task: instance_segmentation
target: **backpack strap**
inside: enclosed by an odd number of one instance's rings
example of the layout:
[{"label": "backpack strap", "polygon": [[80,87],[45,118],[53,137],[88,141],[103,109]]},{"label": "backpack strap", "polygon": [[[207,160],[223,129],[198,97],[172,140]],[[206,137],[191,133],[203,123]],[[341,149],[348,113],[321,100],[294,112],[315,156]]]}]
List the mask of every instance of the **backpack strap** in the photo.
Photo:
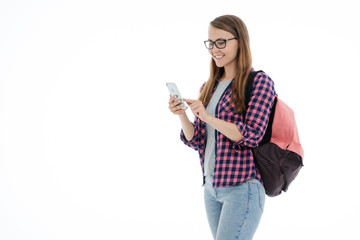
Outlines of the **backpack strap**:
[{"label": "backpack strap", "polygon": [[[264,135],[263,138],[259,144],[260,145],[262,145],[267,142],[270,142],[272,133],[272,125],[274,117],[275,110],[277,101],[277,98],[275,97],[274,103],[270,113],[269,121]],[[246,82],[245,95],[245,105],[247,109],[252,93],[254,80],[257,74],[261,72],[263,73],[262,69],[258,71],[256,71],[250,72],[247,83]],[[244,119],[245,121],[246,113],[246,112],[243,112]]]},{"label": "backpack strap", "polygon": [[249,74],[245,89],[245,105],[247,109],[248,104],[250,100],[251,94],[253,89],[253,85],[254,79],[258,73],[262,72],[264,71],[261,70],[257,71],[253,71]]}]

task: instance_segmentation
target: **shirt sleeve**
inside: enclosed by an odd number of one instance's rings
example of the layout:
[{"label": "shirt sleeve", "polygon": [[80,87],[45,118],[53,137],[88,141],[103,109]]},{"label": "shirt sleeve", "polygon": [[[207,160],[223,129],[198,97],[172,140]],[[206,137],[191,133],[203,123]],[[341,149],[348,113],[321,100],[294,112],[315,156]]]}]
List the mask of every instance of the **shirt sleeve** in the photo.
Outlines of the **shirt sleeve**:
[{"label": "shirt sleeve", "polygon": [[274,101],[276,95],[274,87],[274,83],[270,77],[266,73],[261,72],[256,75],[253,85],[253,90],[249,101],[248,106],[246,113],[244,122],[237,122],[236,124],[239,130],[243,137],[241,141],[235,142],[233,146],[235,150],[240,150],[242,146],[247,147],[253,148],[257,146],[261,141],[265,133],[269,119],[270,114]]},{"label": "shirt sleeve", "polygon": [[[199,118],[195,116],[194,123],[193,121],[194,130],[194,134],[193,138],[189,141],[187,141],[184,134],[183,129],[181,129],[180,138],[183,142],[186,145],[194,149],[195,150],[199,150],[199,149],[204,142],[204,140],[202,137],[205,133],[206,132],[204,126],[202,126],[203,122]],[[206,83],[206,82],[201,86],[200,91],[201,92],[202,91]]]},{"label": "shirt sleeve", "polygon": [[193,138],[189,141],[188,142],[186,138],[185,139],[185,135],[182,128],[181,130],[180,137],[184,144],[194,149],[195,150],[199,150],[201,139],[201,135],[200,135],[202,131],[201,130],[200,126],[201,120],[197,117],[196,116],[193,123],[194,129],[194,134]]}]

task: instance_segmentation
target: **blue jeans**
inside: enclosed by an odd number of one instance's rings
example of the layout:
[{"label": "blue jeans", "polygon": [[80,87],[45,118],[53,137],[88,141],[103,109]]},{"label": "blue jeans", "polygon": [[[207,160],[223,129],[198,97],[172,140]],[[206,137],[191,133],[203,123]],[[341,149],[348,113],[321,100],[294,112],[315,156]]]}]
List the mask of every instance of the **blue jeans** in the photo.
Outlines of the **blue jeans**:
[{"label": "blue jeans", "polygon": [[252,179],[246,182],[236,186],[230,187],[212,188],[212,176],[205,176],[204,194],[205,206],[208,220],[212,234],[215,240],[251,240],[259,224],[263,212],[265,200],[265,190],[262,184],[257,179]]}]

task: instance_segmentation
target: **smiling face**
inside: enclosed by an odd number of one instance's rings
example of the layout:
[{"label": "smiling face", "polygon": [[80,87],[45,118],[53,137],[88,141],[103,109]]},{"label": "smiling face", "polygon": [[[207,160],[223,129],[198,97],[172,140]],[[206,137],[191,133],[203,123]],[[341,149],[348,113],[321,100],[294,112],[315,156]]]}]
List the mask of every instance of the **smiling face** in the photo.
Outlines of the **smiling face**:
[{"label": "smiling face", "polygon": [[[236,67],[238,51],[239,47],[238,44],[238,40],[234,39],[235,40],[230,40],[226,42],[226,47],[222,49],[218,49],[215,43],[213,49],[209,50],[208,50],[210,54],[214,60],[218,68],[219,67],[226,67],[224,68],[232,67]],[[234,38],[235,36],[229,32],[210,26],[209,28],[208,35],[208,39],[213,41],[214,42],[219,39],[227,39]]]}]

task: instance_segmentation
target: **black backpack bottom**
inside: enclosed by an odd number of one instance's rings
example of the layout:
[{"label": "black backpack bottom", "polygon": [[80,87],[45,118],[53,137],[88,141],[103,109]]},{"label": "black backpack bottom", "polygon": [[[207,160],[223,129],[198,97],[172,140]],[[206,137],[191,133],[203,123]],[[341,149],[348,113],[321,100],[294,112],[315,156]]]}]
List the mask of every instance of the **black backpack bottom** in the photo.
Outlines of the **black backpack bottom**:
[{"label": "black backpack bottom", "polygon": [[273,143],[268,142],[264,144],[253,149],[256,167],[257,167],[263,180],[266,193],[268,196],[273,197],[279,195],[282,191],[286,192],[290,184],[295,178],[298,174],[303,165],[301,156],[289,150],[285,150]]}]

